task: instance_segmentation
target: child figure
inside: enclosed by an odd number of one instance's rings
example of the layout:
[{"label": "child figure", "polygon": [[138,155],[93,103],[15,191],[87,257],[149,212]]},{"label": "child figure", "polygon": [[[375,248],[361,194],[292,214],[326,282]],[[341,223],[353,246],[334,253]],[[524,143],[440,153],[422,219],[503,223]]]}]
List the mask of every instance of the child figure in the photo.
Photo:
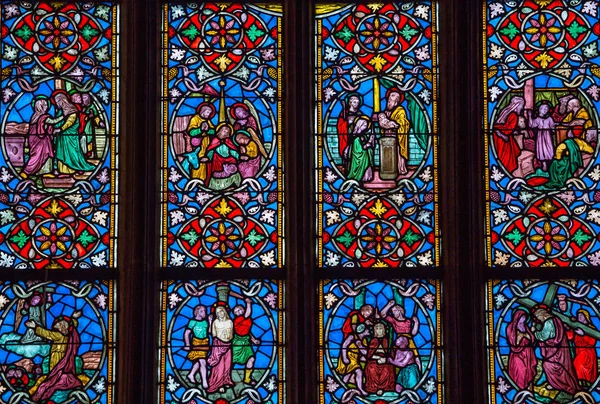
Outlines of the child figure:
[{"label": "child figure", "polygon": [[253,178],[260,169],[260,157],[257,143],[253,140],[248,132],[240,130],[235,137],[236,143],[241,147],[239,148],[240,154],[240,162],[238,165],[239,172],[242,178]]},{"label": "child figure", "polygon": [[534,119],[530,110],[525,111],[528,117],[529,125],[532,128],[537,128],[537,134],[535,142],[535,157],[541,162],[543,171],[548,171],[549,165],[554,156],[554,148],[552,136],[556,123],[550,114],[550,106],[544,102],[538,107],[538,117]]}]

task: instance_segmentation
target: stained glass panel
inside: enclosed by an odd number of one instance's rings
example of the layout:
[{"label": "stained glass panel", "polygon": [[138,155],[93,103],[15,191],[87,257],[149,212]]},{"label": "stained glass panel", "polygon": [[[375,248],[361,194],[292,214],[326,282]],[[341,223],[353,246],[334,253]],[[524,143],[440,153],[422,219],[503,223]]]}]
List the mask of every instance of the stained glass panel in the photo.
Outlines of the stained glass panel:
[{"label": "stained glass panel", "polygon": [[164,6],[163,115],[162,218],[162,266],[238,267],[282,267],[284,260],[282,248],[283,236],[281,129],[282,62],[281,5],[191,3]]},{"label": "stained glass panel", "polygon": [[234,281],[196,281],[184,282],[168,281],[163,283],[161,294],[161,330],[159,340],[159,396],[161,404],[214,403],[241,403],[246,404],[262,402],[281,404],[285,402],[284,326],[284,303],[282,283],[263,280],[238,280]]},{"label": "stained glass panel", "polygon": [[114,267],[116,262],[115,246],[116,228],[118,65],[118,7],[110,2],[83,3],[71,2],[30,2],[2,1],[2,31],[0,145],[0,266],[21,269]]},{"label": "stained glass panel", "polygon": [[398,403],[442,403],[443,384],[441,347],[442,335],[440,319],[441,291],[439,282],[422,280],[371,281],[361,280],[333,280],[322,282],[319,292],[320,316],[320,349],[319,353],[320,403],[343,403],[350,402],[376,404],[387,402]]},{"label": "stained glass panel", "polygon": [[600,264],[600,246],[596,237],[600,232],[600,211],[598,185],[600,178],[600,162],[598,158],[598,106],[600,101],[598,44],[599,22],[595,3],[590,2],[546,1],[523,0],[510,2],[487,1],[485,9],[486,25],[484,48],[485,120],[487,207],[487,261],[491,266],[556,266]]},{"label": "stained glass panel", "polygon": [[439,232],[437,224],[437,47],[436,4],[428,1],[410,3],[395,2],[352,5],[336,4],[319,4],[316,9],[316,130],[318,263],[323,267],[350,265],[364,267],[433,266],[439,263]]},{"label": "stained glass panel", "polygon": [[114,282],[81,282],[77,281],[51,282],[32,282],[2,283],[0,292],[0,403],[65,403],[83,402],[109,404],[113,402],[114,386],[115,311]]},{"label": "stained glass panel", "polygon": [[600,394],[596,388],[598,381],[598,347],[600,320],[600,284],[596,281],[572,280],[551,281],[529,280],[517,281],[495,280],[488,283],[487,300],[488,349],[489,361],[490,403],[592,403],[600,401]]}]

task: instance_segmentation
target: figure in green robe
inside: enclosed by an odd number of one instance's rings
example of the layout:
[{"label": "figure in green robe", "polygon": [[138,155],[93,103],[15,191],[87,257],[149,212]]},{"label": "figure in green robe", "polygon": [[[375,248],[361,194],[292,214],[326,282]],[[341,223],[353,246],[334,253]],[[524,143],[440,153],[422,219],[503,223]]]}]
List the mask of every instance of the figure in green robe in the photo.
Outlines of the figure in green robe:
[{"label": "figure in green robe", "polygon": [[65,174],[71,174],[75,172],[87,172],[95,170],[95,166],[87,162],[81,148],[79,133],[79,112],[76,107],[70,101],[67,94],[62,91],[55,93],[53,99],[56,107],[62,115],[63,119],[55,131],[56,149],[56,157],[58,161],[58,168],[60,173]]},{"label": "figure in green robe", "polygon": [[582,152],[593,153],[594,149],[582,139],[576,137],[567,139],[557,147],[555,154],[555,158],[549,168],[549,181],[545,186],[549,188],[559,188],[563,187],[568,179],[572,178],[577,170],[583,166]]},{"label": "figure in green robe", "polygon": [[374,134],[367,134],[370,124],[367,117],[363,116],[356,121],[354,133],[349,155],[350,161],[350,167],[346,178],[362,182],[367,182],[371,180],[373,176],[372,168],[374,164]]}]

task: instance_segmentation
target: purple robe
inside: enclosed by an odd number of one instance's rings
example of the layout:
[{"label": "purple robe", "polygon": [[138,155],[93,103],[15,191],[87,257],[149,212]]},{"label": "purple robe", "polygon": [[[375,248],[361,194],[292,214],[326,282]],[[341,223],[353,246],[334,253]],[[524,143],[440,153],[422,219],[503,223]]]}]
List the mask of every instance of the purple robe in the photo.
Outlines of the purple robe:
[{"label": "purple robe", "polygon": [[25,174],[30,175],[37,173],[41,169],[48,159],[54,157],[54,153],[52,147],[52,133],[47,131],[45,128],[45,123],[49,116],[50,115],[41,115],[36,122],[31,122],[29,129],[29,136],[28,140],[30,149],[29,154],[29,159],[26,166],[23,171]]},{"label": "purple robe", "polygon": [[579,390],[577,380],[570,353],[570,349],[564,327],[561,321],[557,317],[553,317],[545,321],[552,321],[555,336],[544,341],[539,340],[539,345],[541,349],[542,365],[545,374],[549,383],[553,388],[574,394]]},{"label": "purple robe", "polygon": [[523,311],[517,311],[512,320],[507,327],[507,339],[510,345],[510,351],[508,363],[508,374],[518,387],[522,390],[527,388],[533,381],[536,375],[536,366],[537,362],[533,345],[534,337],[530,330],[525,326],[524,336],[517,342],[519,333],[518,324],[522,317],[528,315]]},{"label": "purple robe", "polygon": [[80,338],[76,329],[72,326],[68,339],[66,352],[63,358],[52,370],[46,379],[39,386],[33,397],[33,402],[40,403],[50,399],[56,391],[63,390],[70,390],[82,386],[82,383],[77,376],[75,366],[75,359],[80,343]]},{"label": "purple robe", "polygon": [[553,130],[556,124],[551,117],[541,118],[543,117],[538,117],[529,121],[532,128],[537,128],[537,136],[535,142],[535,155],[538,160],[552,160],[554,157],[554,148],[552,136]]}]

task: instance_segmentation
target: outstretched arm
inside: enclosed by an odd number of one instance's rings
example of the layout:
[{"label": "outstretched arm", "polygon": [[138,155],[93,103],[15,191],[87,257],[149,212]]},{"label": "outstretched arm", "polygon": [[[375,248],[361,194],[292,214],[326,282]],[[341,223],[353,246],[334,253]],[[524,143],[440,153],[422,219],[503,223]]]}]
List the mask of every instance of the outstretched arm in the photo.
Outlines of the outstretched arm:
[{"label": "outstretched arm", "polygon": [[383,308],[381,311],[381,317],[386,317],[389,310],[395,303],[395,301],[391,300],[383,307]]},{"label": "outstretched arm", "polygon": [[413,326],[411,332],[411,333],[414,337],[418,332],[418,331],[420,324],[419,319],[415,316],[413,317],[412,318],[413,322]]},{"label": "outstretched arm", "polygon": [[244,316],[246,318],[250,318],[252,313],[251,301],[249,298],[245,298],[247,299],[244,299],[246,304],[246,308]]}]

